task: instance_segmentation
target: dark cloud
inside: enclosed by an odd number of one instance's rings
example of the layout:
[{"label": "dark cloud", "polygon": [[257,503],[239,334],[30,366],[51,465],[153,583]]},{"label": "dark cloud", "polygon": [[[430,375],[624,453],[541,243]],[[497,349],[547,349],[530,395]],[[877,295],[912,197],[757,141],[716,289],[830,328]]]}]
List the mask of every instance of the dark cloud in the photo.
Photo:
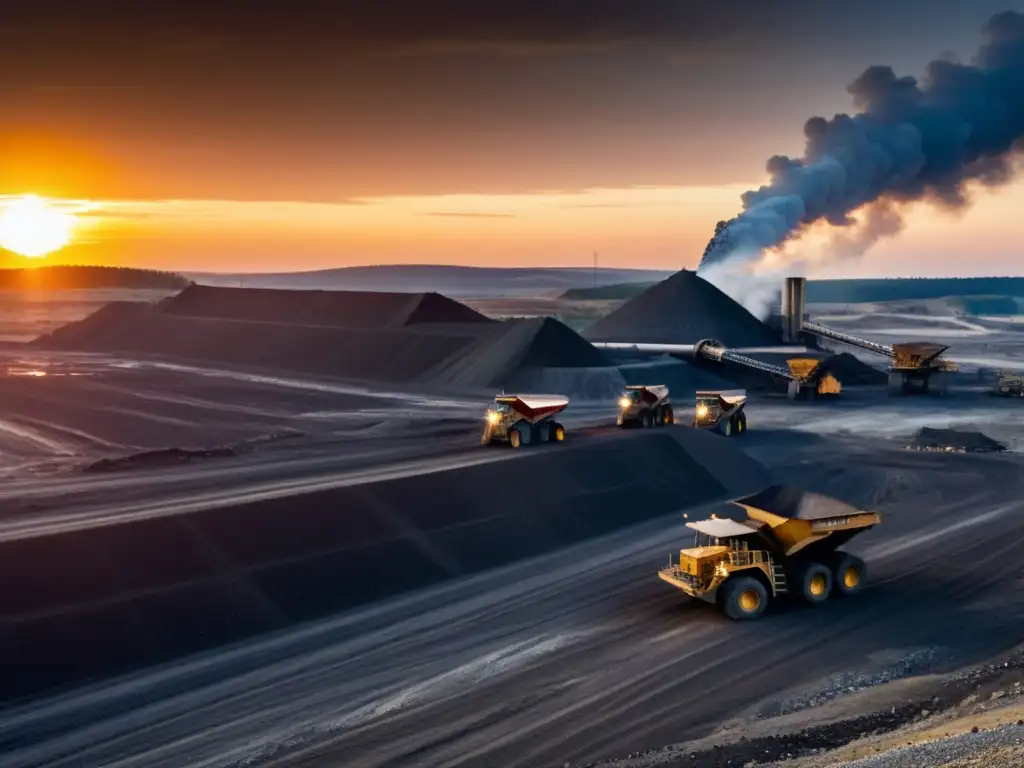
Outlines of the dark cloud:
[{"label": "dark cloud", "polygon": [[256,0],[247,2],[104,0],[0,1],[0,190],[32,189],[57,196],[335,200],[361,196],[490,192],[734,183],[757,174],[767,143],[787,129],[791,113],[806,114],[808,93],[820,91],[823,68],[842,66],[844,75],[864,65],[863,47],[883,44],[916,62],[920,37],[938,36],[937,49],[957,45],[965,14],[973,27],[995,0],[972,0],[970,15],[961,0],[850,0],[841,4],[797,0],[708,2],[689,0]]},{"label": "dark cloud", "polygon": [[634,43],[694,43],[734,32],[741,8],[730,10],[682,0],[516,0],[512,2],[481,2],[477,0],[413,0],[269,2],[218,3],[183,0],[169,3],[99,0],[87,3],[68,0],[42,0],[5,9],[6,22],[0,23],[0,34],[7,30],[9,39],[38,41],[40,32],[64,36],[78,30],[81,43],[88,44],[88,32],[100,32],[103,39],[130,28],[136,35],[122,39],[123,46],[132,48],[158,41],[151,53],[191,54],[230,50],[254,44],[263,48],[300,50],[307,45],[331,45],[336,53],[359,51],[420,53],[483,50],[519,53],[535,51],[606,47]]},{"label": "dark cloud", "polygon": [[[930,198],[951,209],[966,205],[968,181],[995,187],[1011,179],[1015,154],[1024,140],[1024,15],[1008,11],[993,16],[983,28],[986,40],[970,65],[943,58],[929,63],[923,81],[899,75],[889,66],[871,66],[847,88],[860,112],[854,115],[840,114],[830,120],[814,116],[805,125],[806,146],[803,158],[773,157],[766,163],[772,182],[742,195],[743,212],[719,228],[702,261],[703,268],[725,261],[737,253],[748,259],[756,258],[762,250],[780,245],[813,222],[824,221],[841,228],[858,224],[851,213],[878,200],[900,202]],[[841,250],[847,254],[901,230],[895,207],[873,206],[856,235],[846,239]]]}]

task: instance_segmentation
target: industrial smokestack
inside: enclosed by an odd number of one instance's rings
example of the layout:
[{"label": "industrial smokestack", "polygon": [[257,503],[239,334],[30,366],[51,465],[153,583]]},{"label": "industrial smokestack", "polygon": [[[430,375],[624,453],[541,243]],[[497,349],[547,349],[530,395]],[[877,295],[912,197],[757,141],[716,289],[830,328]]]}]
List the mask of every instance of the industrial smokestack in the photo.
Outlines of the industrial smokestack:
[{"label": "industrial smokestack", "polygon": [[805,296],[806,280],[802,277],[787,277],[785,283],[782,295],[782,330],[784,343],[795,343],[799,342],[806,310]]},{"label": "industrial smokestack", "polygon": [[771,183],[742,195],[743,212],[718,226],[697,271],[728,261],[755,262],[764,250],[780,246],[810,224],[821,220],[842,228],[857,224],[850,214],[873,203],[856,236],[846,238],[851,250],[862,252],[882,236],[894,235],[900,228],[899,215],[892,205],[930,197],[952,208],[966,205],[965,186],[969,180],[996,187],[1010,179],[1014,152],[1021,149],[1024,132],[1024,14],[1008,11],[992,16],[982,30],[986,38],[972,65],[942,59],[930,62],[922,85],[913,77],[898,77],[889,66],[872,66],[848,87],[860,112],[852,116],[842,113],[829,120],[814,116],[805,125],[806,148],[802,159],[774,156],[767,162]]}]

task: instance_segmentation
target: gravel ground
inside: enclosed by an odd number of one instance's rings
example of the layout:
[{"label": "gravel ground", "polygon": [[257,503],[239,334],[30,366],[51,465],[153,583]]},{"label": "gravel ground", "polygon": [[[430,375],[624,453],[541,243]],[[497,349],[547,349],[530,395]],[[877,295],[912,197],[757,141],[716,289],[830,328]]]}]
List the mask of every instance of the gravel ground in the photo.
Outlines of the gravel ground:
[{"label": "gravel ground", "polygon": [[941,663],[951,661],[950,653],[940,648],[924,648],[911,651],[901,658],[886,664],[878,669],[845,671],[831,676],[819,690],[812,692],[803,692],[778,701],[769,702],[756,713],[756,717],[763,718],[775,717],[819,706],[838,697],[875,687],[896,680],[928,673]]},{"label": "gravel ground", "polygon": [[836,764],[836,768],[930,768],[950,768],[962,766],[985,765],[991,768],[1015,767],[1024,764],[1024,725],[1009,724],[992,730],[965,733],[950,738],[888,751],[877,756]]}]

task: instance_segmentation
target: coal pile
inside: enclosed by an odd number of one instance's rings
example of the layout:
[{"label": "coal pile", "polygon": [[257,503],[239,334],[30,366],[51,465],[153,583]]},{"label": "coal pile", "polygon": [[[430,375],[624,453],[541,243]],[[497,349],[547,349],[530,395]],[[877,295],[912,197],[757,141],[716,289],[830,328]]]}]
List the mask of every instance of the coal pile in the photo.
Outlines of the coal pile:
[{"label": "coal pile", "polygon": [[[254,502],[0,542],[0,655],[14,660],[0,681],[0,699],[5,700],[135,668],[221,645],[408,591],[539,554],[676,510],[756,491],[769,482],[766,469],[718,436],[679,427],[610,438],[569,436],[566,445],[541,447],[513,459]],[[543,488],[525,504],[520,493],[495,493],[495,488]]]},{"label": "coal pile", "polygon": [[722,376],[724,372],[722,368],[706,370],[692,364],[666,356],[649,362],[622,366],[619,369],[626,383],[631,385],[666,384],[673,393],[678,393],[678,403],[690,398],[696,390],[728,389],[736,386],[734,382]]},{"label": "coal pile", "polygon": [[673,344],[691,344],[704,339],[715,339],[730,347],[749,347],[777,345],[781,343],[781,335],[754,316],[741,305],[692,271],[682,270],[638,295],[585,330],[583,336],[592,341]]},{"label": "coal pile", "polygon": [[821,365],[845,386],[868,385],[883,385],[887,383],[888,377],[886,373],[865,363],[855,356],[846,352],[824,358]]},{"label": "coal pile", "polygon": [[124,353],[320,374],[364,381],[438,385],[462,388],[489,388],[502,385],[518,371],[607,366],[604,355],[566,325],[549,318],[496,322],[459,303],[438,294],[408,294],[337,291],[300,291],[192,286],[158,305],[112,305],[35,341],[40,346],[78,351]]},{"label": "coal pile", "polygon": [[1007,446],[977,431],[964,431],[946,428],[932,428],[924,427],[919,430],[911,444],[906,447],[915,450],[951,452],[999,452],[1007,450]]},{"label": "coal pile", "polygon": [[424,377],[434,384],[460,388],[487,388],[512,386],[511,379],[521,382],[549,368],[602,368],[609,364],[603,353],[562,322],[549,318],[530,318],[505,321],[492,331],[480,337],[473,345],[445,360]]},{"label": "coal pile", "polygon": [[424,323],[491,323],[489,318],[458,302],[436,293],[402,293],[308,290],[240,289],[192,285],[167,301],[161,310],[166,314],[182,316],[352,328],[392,328]]}]

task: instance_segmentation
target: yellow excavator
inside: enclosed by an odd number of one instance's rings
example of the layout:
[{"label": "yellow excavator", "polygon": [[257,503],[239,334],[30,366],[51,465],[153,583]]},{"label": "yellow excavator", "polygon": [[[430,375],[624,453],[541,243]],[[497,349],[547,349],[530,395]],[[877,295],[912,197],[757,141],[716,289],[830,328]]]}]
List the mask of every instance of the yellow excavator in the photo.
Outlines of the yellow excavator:
[{"label": "yellow excavator", "polygon": [[862,559],[838,549],[854,536],[882,522],[876,512],[863,511],[835,499],[790,486],[774,485],[756,494],[731,502],[746,511],[743,520],[715,517],[686,523],[694,532],[694,546],[679,551],[678,560],[659,571],[659,578],[694,598],[717,605],[731,618],[739,620],[759,618],[773,601],[790,596],[816,606],[833,596],[840,597],[857,594],[865,584],[866,566]]}]

